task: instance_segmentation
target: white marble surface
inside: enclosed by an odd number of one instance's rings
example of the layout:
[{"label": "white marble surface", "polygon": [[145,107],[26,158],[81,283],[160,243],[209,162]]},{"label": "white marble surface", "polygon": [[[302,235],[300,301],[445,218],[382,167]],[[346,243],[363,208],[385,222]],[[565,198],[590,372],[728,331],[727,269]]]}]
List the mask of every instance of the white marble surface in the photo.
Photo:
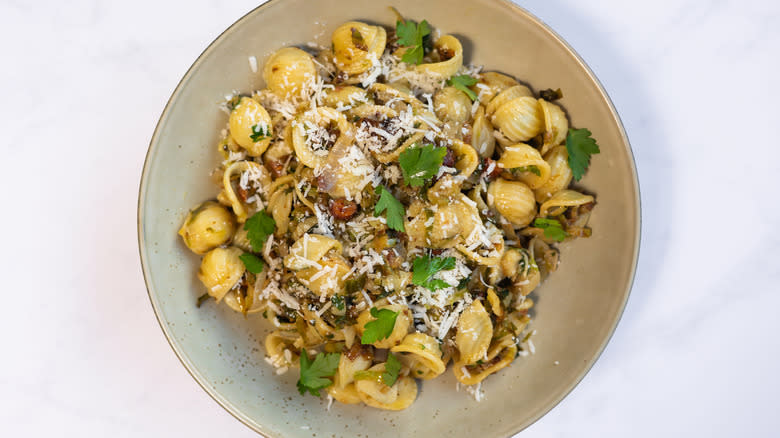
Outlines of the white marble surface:
[{"label": "white marble surface", "polygon": [[[526,437],[777,436],[780,432],[778,310],[780,306],[780,211],[774,186],[780,182],[778,143],[774,130],[779,119],[780,3],[773,1],[656,1],[652,2],[535,0],[520,3],[551,25],[579,51],[605,85],[623,119],[634,148],[642,189],[643,233],[640,264],[633,293],[615,336],[590,374],[558,407],[520,435]],[[182,367],[162,336],[146,296],[137,255],[135,219],[138,181],[146,149],[158,116],[182,74],[213,38],[257,3],[244,0],[72,2],[6,0],[0,3],[0,80],[3,171],[0,180],[9,192],[0,216],[4,245],[0,255],[5,299],[0,324],[4,350],[0,364],[0,436],[140,436],[255,436],[208,397]]]}]

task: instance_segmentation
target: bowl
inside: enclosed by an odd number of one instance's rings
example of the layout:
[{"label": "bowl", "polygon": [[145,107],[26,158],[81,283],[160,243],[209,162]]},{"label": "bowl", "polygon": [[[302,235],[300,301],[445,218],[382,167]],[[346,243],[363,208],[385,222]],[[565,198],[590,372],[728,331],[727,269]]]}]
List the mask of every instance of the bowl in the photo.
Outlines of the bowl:
[{"label": "bowl", "polygon": [[[138,222],[140,256],[150,299],[165,336],[184,366],[209,395],[236,418],[264,436],[276,437],[361,435],[378,437],[417,436],[508,436],[532,424],[565,397],[593,365],[615,329],[629,294],[638,256],[640,215],[637,177],[630,146],[618,116],[601,84],[574,50],[542,22],[514,4],[497,0],[474,0],[453,6],[446,0],[391,0],[385,3],[338,0],[272,0],[244,16],[224,32],[197,59],[176,88],[162,114],[150,144],[140,184]],[[361,405],[327,405],[325,399],[299,395],[296,389],[297,371],[278,376],[264,360],[263,338],[270,325],[259,315],[244,317],[223,306],[195,307],[196,298],[203,290],[195,275],[200,259],[185,248],[176,233],[189,208],[217,194],[207,175],[220,161],[215,146],[228,117],[217,107],[232,90],[247,91],[263,88],[262,76],[249,70],[248,56],[255,56],[261,69],[266,56],[280,47],[317,42],[326,45],[335,26],[353,19],[394,26],[390,5],[412,20],[426,19],[434,26],[462,39],[467,61],[513,75],[536,90],[561,87],[565,97],[559,102],[569,114],[572,126],[589,128],[602,147],[580,185],[597,195],[598,206],[591,217],[593,236],[562,245],[560,268],[539,288],[534,327],[535,352],[483,381],[484,401],[477,402],[462,390],[458,393],[452,372],[422,384],[415,404],[401,412],[380,411]]]}]

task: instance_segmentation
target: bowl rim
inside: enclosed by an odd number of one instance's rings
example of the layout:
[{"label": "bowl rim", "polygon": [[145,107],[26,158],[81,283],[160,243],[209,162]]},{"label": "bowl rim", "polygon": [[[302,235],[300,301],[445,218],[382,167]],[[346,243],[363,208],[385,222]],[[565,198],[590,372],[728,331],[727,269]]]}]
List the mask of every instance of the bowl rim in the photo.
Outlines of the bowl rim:
[{"label": "bowl rim", "polygon": [[[172,338],[166,325],[162,319],[158,303],[150,279],[149,262],[146,257],[146,244],[143,231],[143,214],[148,185],[149,171],[153,154],[157,149],[161,127],[168,118],[172,105],[203,61],[214,49],[217,42],[237,28],[252,15],[261,13],[271,5],[283,2],[285,0],[268,0],[243,15],[218,35],[198,56],[178,82],[162,111],[151,138],[144,161],[139,187],[137,209],[137,235],[142,274],[154,315],[168,343],[178,359],[190,375],[209,396],[232,416],[246,426],[265,438],[277,438],[261,425],[227,400],[217,391],[209,386],[194,366],[189,357]],[[517,14],[531,21],[551,37],[567,51],[596,85],[599,93],[607,104],[613,121],[617,127],[629,158],[630,172],[633,178],[633,196],[636,202],[637,212],[633,225],[637,230],[634,237],[631,270],[616,318],[611,325],[607,334],[580,374],[567,385],[565,389],[534,415],[513,428],[512,436],[526,429],[548,413],[573,391],[590,371],[601,356],[613,336],[618,325],[622,318],[635,281],[641,243],[642,227],[642,217],[641,194],[635,157],[627,134],[613,102],[601,82],[584,60],[568,42],[542,20],[521,6],[510,0],[491,0],[502,4]]]}]

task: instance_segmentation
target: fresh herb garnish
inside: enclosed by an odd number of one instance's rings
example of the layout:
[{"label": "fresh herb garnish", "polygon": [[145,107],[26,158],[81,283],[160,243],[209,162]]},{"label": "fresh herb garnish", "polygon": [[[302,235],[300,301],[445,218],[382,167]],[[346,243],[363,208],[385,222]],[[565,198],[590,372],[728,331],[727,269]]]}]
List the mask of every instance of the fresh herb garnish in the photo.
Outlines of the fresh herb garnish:
[{"label": "fresh herb garnish", "polygon": [[423,21],[416,25],[410,21],[402,21],[398,20],[396,24],[396,34],[398,37],[398,42],[399,46],[408,48],[402,56],[401,62],[418,65],[422,63],[424,55],[423,38],[430,34],[431,30],[426,20]]},{"label": "fresh herb garnish", "polygon": [[377,341],[388,338],[392,332],[395,324],[396,319],[399,313],[388,309],[383,309],[379,310],[373,306],[370,310],[370,315],[376,319],[365,324],[364,331],[361,337],[361,344],[371,344]]},{"label": "fresh herb garnish", "polygon": [[477,82],[477,79],[471,76],[467,75],[457,75],[459,76],[454,76],[447,80],[447,84],[452,86],[468,95],[469,98],[473,101],[477,100],[477,94],[467,87],[474,86]]},{"label": "fresh herb garnish", "polygon": [[540,97],[545,100],[551,102],[559,99],[563,97],[562,90],[559,88],[555,90],[551,89],[547,89],[540,91]]},{"label": "fresh herb garnish", "polygon": [[569,167],[572,169],[573,175],[575,180],[579,181],[585,173],[589,165],[590,161],[591,155],[600,153],[600,149],[595,140],[591,136],[591,132],[587,129],[569,129],[566,141],[566,147],[569,155],[568,160]]},{"label": "fresh herb garnish", "polygon": [[384,210],[386,213],[387,226],[391,229],[403,232],[405,231],[404,222],[405,210],[403,204],[394,197],[391,192],[381,185],[376,187],[376,193],[380,195],[374,209],[374,216],[378,218]]},{"label": "fresh herb garnish", "polygon": [[516,176],[525,172],[529,172],[533,173],[538,176],[541,176],[541,172],[539,168],[537,166],[533,165],[528,165],[530,166],[525,166],[513,168],[509,169],[512,174]]},{"label": "fresh herb garnish", "polygon": [[540,228],[544,230],[545,237],[561,242],[568,236],[567,232],[563,229],[561,224],[558,220],[552,219],[541,218],[537,218],[534,222],[534,227]]},{"label": "fresh herb garnish", "polygon": [[213,297],[207,293],[204,293],[204,294],[198,297],[197,299],[196,306],[197,308],[201,307],[201,305],[209,299]]},{"label": "fresh herb garnish", "polygon": [[401,363],[395,355],[388,353],[387,359],[385,365],[385,372],[382,373],[382,379],[384,384],[388,386],[392,386],[396,382],[400,372],[401,368]]},{"label": "fresh herb garnish", "polygon": [[244,228],[247,232],[247,236],[253,251],[260,252],[269,235],[273,233],[275,229],[275,220],[263,210],[260,210],[247,220],[244,225]]},{"label": "fresh herb garnish", "polygon": [[451,270],[455,268],[456,261],[455,257],[432,257],[426,255],[416,257],[413,262],[413,273],[412,282],[416,285],[425,287],[433,291],[438,289],[450,287],[451,285],[440,279],[430,279],[433,275],[440,271],[447,270]]},{"label": "fresh herb garnish", "polygon": [[399,160],[405,183],[413,187],[419,187],[424,185],[426,180],[435,176],[438,172],[442,164],[447,151],[446,147],[436,147],[431,144],[425,144],[423,145],[415,144],[403,151],[399,156]]},{"label": "fresh herb garnish", "polygon": [[251,253],[244,253],[239,257],[248,271],[254,274],[259,274],[263,269],[264,265],[263,260],[259,257]]},{"label": "fresh herb garnish", "polygon": [[256,124],[251,127],[252,132],[253,133],[249,135],[253,142],[258,142],[265,138],[267,138],[271,136],[270,132],[270,128],[264,125]]},{"label": "fresh herb garnish", "polygon": [[345,310],[345,306],[344,297],[340,295],[333,295],[331,298],[331,302],[332,304],[337,310],[341,311]]},{"label": "fresh herb garnish", "polygon": [[301,395],[305,395],[307,391],[315,396],[320,396],[319,390],[332,385],[333,381],[327,378],[334,375],[338,368],[340,357],[340,353],[318,353],[313,362],[308,356],[308,354],[304,348],[300,355],[300,377],[297,383],[298,389]]},{"label": "fresh herb garnish", "polygon": [[347,294],[355,294],[361,291],[365,285],[367,277],[365,273],[357,277],[353,277],[345,281],[345,290]]},{"label": "fresh herb garnish", "polygon": [[368,51],[368,48],[362,35],[355,27],[350,28],[351,32],[352,42],[355,47],[363,51]]}]

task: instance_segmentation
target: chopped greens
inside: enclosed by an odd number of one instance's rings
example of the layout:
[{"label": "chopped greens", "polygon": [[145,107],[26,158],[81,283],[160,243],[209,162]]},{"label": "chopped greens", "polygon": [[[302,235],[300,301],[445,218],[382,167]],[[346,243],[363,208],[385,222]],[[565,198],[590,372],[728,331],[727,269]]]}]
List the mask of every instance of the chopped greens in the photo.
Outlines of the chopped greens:
[{"label": "chopped greens", "polygon": [[537,166],[533,165],[528,165],[530,166],[525,166],[513,168],[509,169],[512,174],[516,176],[524,172],[529,172],[533,173],[538,176],[541,176],[541,172],[539,168]]},{"label": "chopped greens", "polygon": [[562,98],[563,96],[562,92],[560,88],[555,90],[551,89],[547,89],[540,91],[540,97],[545,100],[551,102]]},{"label": "chopped greens", "polygon": [[258,142],[262,140],[271,136],[270,132],[270,128],[264,125],[256,124],[251,127],[252,132],[253,133],[249,135],[253,142]]}]

